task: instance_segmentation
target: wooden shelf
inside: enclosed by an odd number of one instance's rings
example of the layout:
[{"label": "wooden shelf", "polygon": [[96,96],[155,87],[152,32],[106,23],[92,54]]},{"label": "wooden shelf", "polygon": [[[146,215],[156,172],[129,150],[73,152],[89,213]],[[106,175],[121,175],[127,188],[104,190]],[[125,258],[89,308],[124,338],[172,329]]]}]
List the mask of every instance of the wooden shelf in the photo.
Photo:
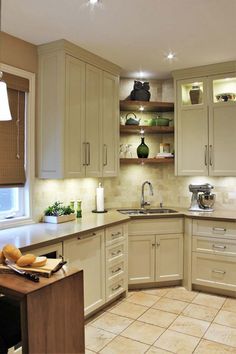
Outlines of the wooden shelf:
[{"label": "wooden shelf", "polygon": [[174,111],[174,103],[170,102],[164,102],[144,101],[139,101],[125,100],[121,100],[120,103],[120,110],[123,111],[139,111],[140,106],[143,106],[144,108],[144,112],[167,112]]},{"label": "wooden shelf", "polygon": [[174,158],[172,157],[168,158],[143,158],[145,159],[137,158],[120,158],[120,163],[125,164],[150,164],[167,163],[172,163],[174,162]]},{"label": "wooden shelf", "polygon": [[120,125],[120,133],[130,134],[139,133],[140,133],[140,130],[143,129],[145,133],[154,134],[168,134],[174,133],[174,127],[172,126],[150,126],[132,125]]}]

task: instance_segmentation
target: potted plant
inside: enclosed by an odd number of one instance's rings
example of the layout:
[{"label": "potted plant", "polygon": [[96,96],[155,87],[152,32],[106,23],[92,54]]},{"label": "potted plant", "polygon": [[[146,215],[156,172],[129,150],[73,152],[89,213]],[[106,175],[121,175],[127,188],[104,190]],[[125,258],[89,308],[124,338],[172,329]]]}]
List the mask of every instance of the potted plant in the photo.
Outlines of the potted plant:
[{"label": "potted plant", "polygon": [[47,207],[47,208],[44,212],[44,222],[53,223],[60,223],[73,220],[77,217],[76,216],[74,209],[70,206],[63,206],[63,203],[58,201],[57,201],[52,205]]}]

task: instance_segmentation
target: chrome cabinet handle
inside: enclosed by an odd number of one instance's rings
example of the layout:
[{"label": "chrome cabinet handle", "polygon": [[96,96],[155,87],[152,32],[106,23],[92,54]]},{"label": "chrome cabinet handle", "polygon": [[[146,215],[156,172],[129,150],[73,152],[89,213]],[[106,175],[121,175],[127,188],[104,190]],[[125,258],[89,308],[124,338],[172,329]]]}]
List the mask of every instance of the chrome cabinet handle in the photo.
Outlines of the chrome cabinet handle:
[{"label": "chrome cabinet handle", "polygon": [[226,245],[220,245],[214,244],[213,243],[212,248],[219,249],[226,249]]},{"label": "chrome cabinet handle", "polygon": [[205,145],[205,166],[209,165],[208,164],[208,147],[209,146]]},{"label": "chrome cabinet handle", "polygon": [[226,271],[222,270],[213,269],[212,272],[219,274],[226,274]]},{"label": "chrome cabinet handle", "polygon": [[214,227],[212,228],[213,232],[226,232],[226,228]]},{"label": "chrome cabinet handle", "polygon": [[113,233],[111,234],[112,238],[115,238],[120,236],[121,234],[121,232],[116,232],[118,233]]},{"label": "chrome cabinet handle", "polygon": [[213,147],[211,144],[209,147],[209,151],[210,161],[209,162],[210,166],[213,166],[213,155],[212,157],[213,153]]},{"label": "chrome cabinet handle", "polygon": [[78,236],[77,238],[78,240],[82,240],[88,238],[92,236],[96,236],[96,232],[93,232],[93,233],[82,236]]},{"label": "chrome cabinet handle", "polygon": [[87,143],[85,142],[83,142],[83,146],[84,158],[83,166],[86,166],[87,164]]},{"label": "chrome cabinet handle", "polygon": [[104,157],[105,159],[103,163],[104,166],[107,166],[107,145],[105,144],[103,145],[104,149]]},{"label": "chrome cabinet handle", "polygon": [[119,255],[119,254],[123,251],[119,250],[115,252],[112,252],[111,255],[113,256]]},{"label": "chrome cabinet handle", "polygon": [[154,243],[152,243],[153,248],[155,246],[157,245]]},{"label": "chrome cabinet handle", "polygon": [[117,289],[121,288],[121,285],[120,284],[118,285],[117,286],[112,288],[112,291],[119,290]]},{"label": "chrome cabinet handle", "polygon": [[120,271],[121,270],[123,269],[120,267],[119,267],[114,270],[112,270],[112,274],[114,274]]},{"label": "chrome cabinet handle", "polygon": [[87,153],[88,157],[87,162],[87,166],[91,165],[90,164],[90,143],[89,142],[85,143],[87,144]]}]

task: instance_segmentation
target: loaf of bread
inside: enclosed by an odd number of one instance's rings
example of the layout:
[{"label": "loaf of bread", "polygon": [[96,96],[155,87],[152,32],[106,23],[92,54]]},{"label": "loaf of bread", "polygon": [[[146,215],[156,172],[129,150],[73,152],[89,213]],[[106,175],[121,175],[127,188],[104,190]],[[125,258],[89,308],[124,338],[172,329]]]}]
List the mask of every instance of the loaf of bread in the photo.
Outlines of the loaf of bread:
[{"label": "loaf of bread", "polygon": [[2,250],[0,250],[0,264],[3,264],[5,260],[5,257]]},{"label": "loaf of bread", "polygon": [[36,256],[32,254],[27,254],[22,256],[16,261],[16,264],[21,267],[29,266],[29,265],[33,264],[36,259]]},{"label": "loaf of bread", "polygon": [[41,257],[36,257],[36,261],[35,259],[34,263],[31,264],[32,267],[40,267],[45,265],[47,261],[47,257],[45,256],[39,256]]},{"label": "loaf of bread", "polygon": [[11,244],[8,244],[4,246],[2,251],[6,259],[10,260],[11,261],[16,262],[22,255],[21,251],[18,248]]}]

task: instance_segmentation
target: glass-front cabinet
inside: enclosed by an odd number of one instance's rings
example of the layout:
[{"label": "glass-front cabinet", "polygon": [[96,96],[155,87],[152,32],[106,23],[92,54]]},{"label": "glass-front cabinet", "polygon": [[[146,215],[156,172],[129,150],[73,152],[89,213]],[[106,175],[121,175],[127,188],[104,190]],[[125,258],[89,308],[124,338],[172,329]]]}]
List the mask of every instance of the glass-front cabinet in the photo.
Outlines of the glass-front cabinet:
[{"label": "glass-front cabinet", "polygon": [[[176,130],[175,139],[176,161],[176,174],[184,176],[236,176],[236,159],[231,158],[236,150],[236,73],[232,71],[223,74],[215,75],[205,75],[204,77],[191,75],[191,79],[186,79],[186,72],[183,73],[184,79],[181,79],[181,75],[177,71],[177,78],[175,79],[176,95],[176,108],[175,120]],[[208,65],[209,72],[215,72],[216,64],[213,69]],[[204,70],[197,68],[196,73],[204,72]],[[220,72],[224,71],[221,65]],[[194,69],[192,69],[191,74],[193,73]]]}]

